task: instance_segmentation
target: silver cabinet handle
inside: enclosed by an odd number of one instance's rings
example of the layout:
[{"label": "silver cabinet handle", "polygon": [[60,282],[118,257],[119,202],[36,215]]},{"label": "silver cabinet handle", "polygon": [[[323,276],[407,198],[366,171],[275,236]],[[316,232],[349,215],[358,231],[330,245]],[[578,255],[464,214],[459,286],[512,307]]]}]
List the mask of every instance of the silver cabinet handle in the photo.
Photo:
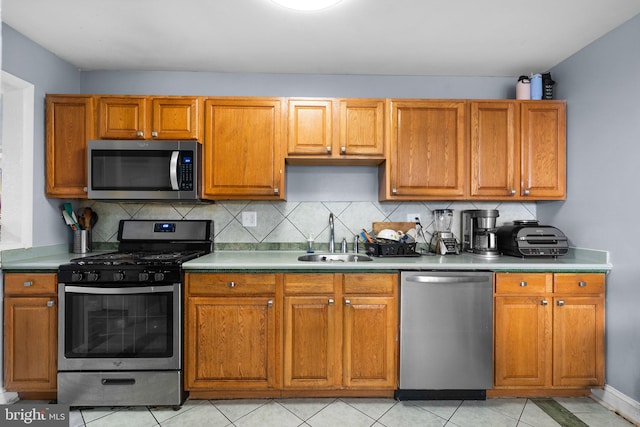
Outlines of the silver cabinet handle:
[{"label": "silver cabinet handle", "polygon": [[47,307],[54,307],[55,305],[55,301],[51,300],[47,302]]},{"label": "silver cabinet handle", "polygon": [[392,188],[391,191],[392,194],[396,194],[397,193],[397,189],[396,188]]},{"label": "silver cabinet handle", "polygon": [[525,281],[521,281],[520,283],[520,287],[525,287],[529,284]]},{"label": "silver cabinet handle", "polygon": [[548,305],[548,301],[546,300],[541,300],[541,304],[542,306],[546,306]]},{"label": "silver cabinet handle", "polygon": [[350,306],[351,303],[349,299],[346,299],[345,301],[345,305],[348,306]]},{"label": "silver cabinet handle", "polygon": [[561,306],[560,307],[565,305],[565,302],[563,300],[559,300],[558,302],[557,300],[557,306]]},{"label": "silver cabinet handle", "polygon": [[33,283],[32,281],[25,281],[24,283],[23,281],[23,286],[26,287],[30,287],[34,284]]},{"label": "silver cabinet handle", "polygon": [[343,146],[341,148],[341,154],[346,154],[346,148],[347,147]]},{"label": "silver cabinet handle", "polygon": [[277,195],[279,194],[279,188],[274,188],[274,194]]},{"label": "silver cabinet handle", "polygon": [[144,136],[144,132],[142,131],[137,131],[137,137],[142,137]]},{"label": "silver cabinet handle", "polygon": [[334,305],[334,299],[330,298],[328,301],[328,305]]},{"label": "silver cabinet handle", "polygon": [[331,153],[332,151],[332,150],[331,146],[327,146],[326,149],[327,153]]},{"label": "silver cabinet handle", "polygon": [[514,195],[516,194],[516,190],[515,189],[511,189],[510,191],[509,189],[509,195],[513,196]]},{"label": "silver cabinet handle", "polygon": [[581,287],[585,287],[587,286],[587,282],[581,281],[579,283],[578,281],[578,286]]},{"label": "silver cabinet handle", "polygon": [[268,300],[267,305],[269,307],[273,307],[273,300]]},{"label": "silver cabinet handle", "polygon": [[152,137],[156,137],[158,136],[158,132],[156,131],[152,131],[151,135]]},{"label": "silver cabinet handle", "polygon": [[235,287],[235,283],[234,281],[230,281],[229,283],[228,281],[228,286],[229,288],[233,288]]},{"label": "silver cabinet handle", "polygon": [[523,195],[525,196],[529,196],[530,194],[530,189],[526,189],[523,191]]}]

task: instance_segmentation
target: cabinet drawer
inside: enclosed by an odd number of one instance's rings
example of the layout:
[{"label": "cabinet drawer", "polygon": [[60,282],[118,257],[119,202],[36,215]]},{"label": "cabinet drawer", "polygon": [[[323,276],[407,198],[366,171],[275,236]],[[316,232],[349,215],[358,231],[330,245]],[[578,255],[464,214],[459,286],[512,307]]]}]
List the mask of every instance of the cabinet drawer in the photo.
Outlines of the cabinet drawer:
[{"label": "cabinet drawer", "polygon": [[554,276],[554,292],[559,293],[597,294],[604,293],[605,287],[605,275],[597,273],[556,273]]},{"label": "cabinet drawer", "polygon": [[393,294],[394,289],[397,285],[397,274],[359,274],[344,274],[343,291],[346,294]]},{"label": "cabinet drawer", "polygon": [[317,274],[287,274],[284,278],[284,293],[289,294],[334,294],[334,282],[335,274],[319,273]]},{"label": "cabinet drawer", "polygon": [[552,288],[553,275],[549,273],[500,273],[496,275],[496,293],[501,294],[536,294],[550,292]]},{"label": "cabinet drawer", "polygon": [[234,295],[254,295],[275,294],[276,284],[276,274],[208,274],[187,274],[186,279],[187,291],[188,295],[217,295],[221,296]]},{"label": "cabinet drawer", "polygon": [[4,275],[5,285],[5,294],[10,295],[57,295],[57,274],[53,273],[8,273]]}]

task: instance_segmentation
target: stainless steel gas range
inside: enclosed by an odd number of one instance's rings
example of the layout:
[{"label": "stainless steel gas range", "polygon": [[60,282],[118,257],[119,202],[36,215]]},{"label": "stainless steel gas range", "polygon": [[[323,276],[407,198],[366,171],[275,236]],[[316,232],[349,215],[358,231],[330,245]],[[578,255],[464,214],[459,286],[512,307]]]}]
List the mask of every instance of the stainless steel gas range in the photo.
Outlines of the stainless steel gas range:
[{"label": "stainless steel gas range", "polygon": [[213,223],[208,220],[167,221],[163,220],[122,220],[119,226],[118,238],[119,242],[118,251],[73,259],[70,263],[60,266],[58,273],[59,311],[58,342],[58,402],[78,406],[158,405],[177,406],[183,403],[182,309],[183,281],[182,263],[212,251],[213,242]]}]

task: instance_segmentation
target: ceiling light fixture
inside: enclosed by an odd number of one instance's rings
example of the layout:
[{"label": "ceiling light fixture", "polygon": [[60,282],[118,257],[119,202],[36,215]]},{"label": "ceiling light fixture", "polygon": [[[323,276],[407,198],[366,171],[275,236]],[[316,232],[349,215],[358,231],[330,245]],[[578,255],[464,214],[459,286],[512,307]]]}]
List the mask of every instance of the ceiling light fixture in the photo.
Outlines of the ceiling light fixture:
[{"label": "ceiling light fixture", "polygon": [[281,6],[292,9],[296,10],[311,11],[319,10],[331,7],[342,1],[343,0],[271,0],[275,3]]}]

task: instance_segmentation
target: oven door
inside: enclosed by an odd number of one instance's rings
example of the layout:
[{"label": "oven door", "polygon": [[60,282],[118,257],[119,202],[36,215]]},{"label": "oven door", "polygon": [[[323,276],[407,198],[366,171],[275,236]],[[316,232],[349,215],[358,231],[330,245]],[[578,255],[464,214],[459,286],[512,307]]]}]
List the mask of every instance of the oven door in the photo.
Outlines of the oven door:
[{"label": "oven door", "polygon": [[181,286],[177,284],[154,286],[83,286],[67,285],[59,283],[58,371],[180,370],[182,365],[181,345],[182,339]]}]

